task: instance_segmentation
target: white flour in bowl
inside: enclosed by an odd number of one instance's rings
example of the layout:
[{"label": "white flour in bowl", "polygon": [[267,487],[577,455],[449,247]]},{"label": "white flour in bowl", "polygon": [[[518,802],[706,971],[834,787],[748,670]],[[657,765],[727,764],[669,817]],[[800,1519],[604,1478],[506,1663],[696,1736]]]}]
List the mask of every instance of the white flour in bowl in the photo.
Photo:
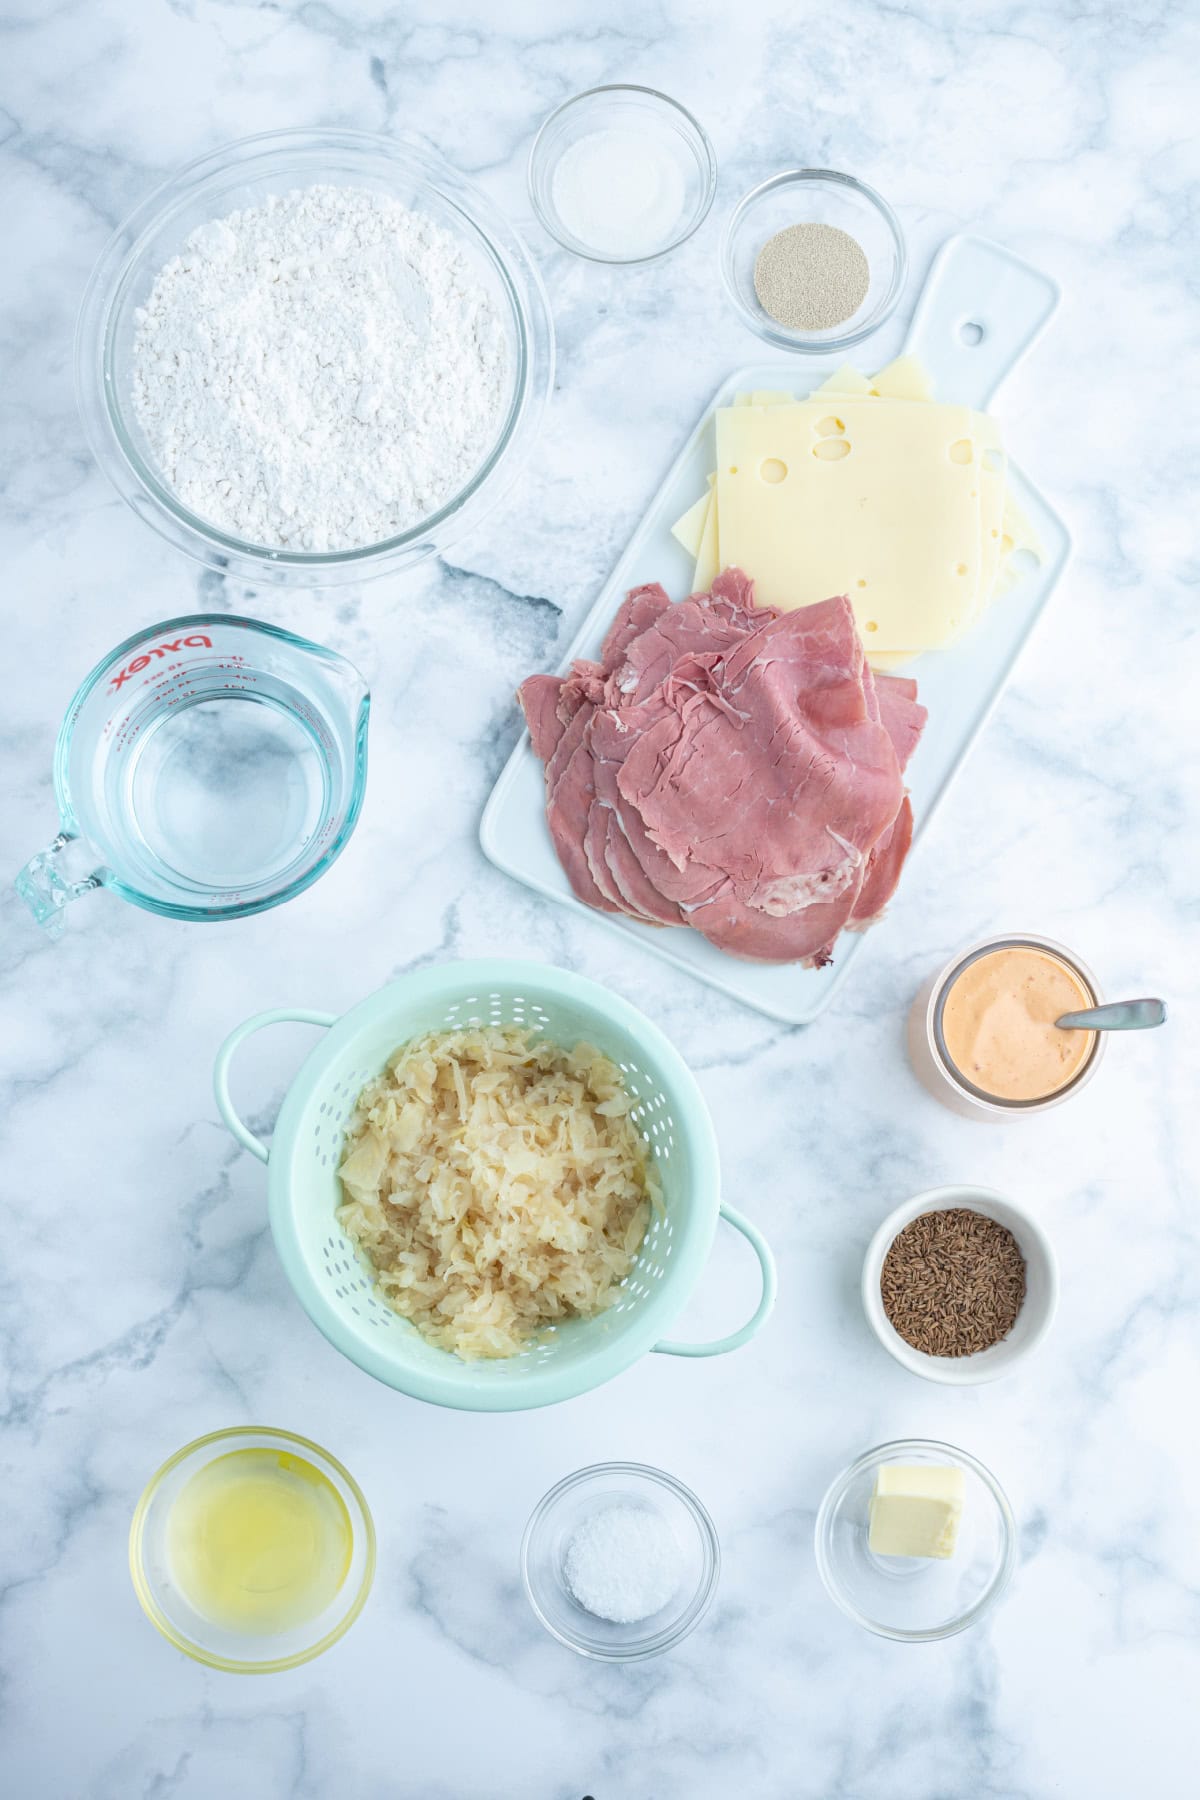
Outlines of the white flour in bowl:
[{"label": "white flour in bowl", "polygon": [[508,358],[501,314],[455,239],[435,222],[388,197],[363,189],[319,185],[293,191],[197,228],[160,272],[136,317],[132,386],[136,415],[164,480],[187,508],[231,535],[264,547],[302,552],[339,552],[370,546],[418,525],[463,489],[497,438],[508,391]]}]

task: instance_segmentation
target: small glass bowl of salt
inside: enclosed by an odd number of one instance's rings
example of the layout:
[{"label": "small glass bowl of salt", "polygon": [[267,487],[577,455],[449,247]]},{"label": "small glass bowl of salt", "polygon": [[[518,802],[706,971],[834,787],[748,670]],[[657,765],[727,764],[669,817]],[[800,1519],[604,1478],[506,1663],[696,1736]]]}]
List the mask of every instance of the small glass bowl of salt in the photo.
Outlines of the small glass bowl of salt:
[{"label": "small glass bowl of salt", "polygon": [[534,1614],[551,1635],[581,1655],[605,1661],[632,1661],[656,1655],[674,1647],[694,1629],[710,1606],[720,1576],[719,1542],[710,1516],[694,1494],[670,1475],[638,1463],[614,1462],[589,1466],[563,1479],[544,1496],[526,1526],[521,1553],[523,1583]]},{"label": "small glass bowl of salt", "polygon": [[651,261],[678,247],[696,231],[712,207],[718,166],[710,140],[696,119],[679,103],[653,89],[623,84],[600,87],[572,97],[546,119],[532,145],[528,173],[530,199],[540,223],[560,245],[580,256],[601,263],[620,264]]}]

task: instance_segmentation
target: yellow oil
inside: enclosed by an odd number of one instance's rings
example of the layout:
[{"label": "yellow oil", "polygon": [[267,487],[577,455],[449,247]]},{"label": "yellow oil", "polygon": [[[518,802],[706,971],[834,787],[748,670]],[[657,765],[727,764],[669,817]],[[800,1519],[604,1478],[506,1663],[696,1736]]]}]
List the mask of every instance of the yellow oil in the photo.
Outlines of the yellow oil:
[{"label": "yellow oil", "polygon": [[167,1525],[169,1555],[173,1578],[187,1601],[209,1621],[236,1633],[283,1633],[319,1615],[331,1603],[347,1576],[352,1556],[352,1524],[341,1494],[321,1470],[295,1454],[268,1448],[246,1448],[218,1457],[190,1478],[173,1505]]}]

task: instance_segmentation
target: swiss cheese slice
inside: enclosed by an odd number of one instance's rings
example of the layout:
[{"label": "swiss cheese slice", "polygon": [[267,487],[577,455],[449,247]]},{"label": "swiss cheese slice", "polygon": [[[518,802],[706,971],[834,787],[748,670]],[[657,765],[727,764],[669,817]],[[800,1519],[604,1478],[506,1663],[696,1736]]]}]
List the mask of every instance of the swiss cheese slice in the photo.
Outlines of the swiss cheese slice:
[{"label": "swiss cheese slice", "polygon": [[671,528],[672,534],[690,556],[694,559],[698,556],[710,500],[710,491],[706,493],[691,506]]},{"label": "swiss cheese slice", "polygon": [[719,409],[715,417],[718,460],[716,491],[721,566],[737,565],[755,580],[757,601],[787,610],[848,593],[868,652],[913,651],[944,644],[958,633],[974,609],[981,571],[979,456],[972,413],[965,407],[826,394],[793,405]]},{"label": "swiss cheese slice", "polygon": [[[968,498],[978,506],[978,553],[971,595],[954,585],[950,598],[955,603],[953,636],[976,620],[991,600],[1020,579],[1009,559],[1022,549],[1040,559],[1043,552],[1032,528],[1007,491],[1007,465],[997,424],[986,414],[972,414],[967,437],[953,441],[953,457],[974,476]],[[819,424],[819,434],[838,436],[848,430],[842,408],[831,404],[835,401],[919,405],[945,413],[932,402],[932,385],[918,358],[903,354],[869,379],[847,363],[811,393],[810,402],[828,402],[828,411]],[[733,534],[724,531],[718,492],[701,497],[672,529],[690,555],[695,556],[695,589],[708,589],[718,570],[739,559],[727,546],[740,541],[736,525]],[[870,661],[881,669],[901,665],[915,658],[927,644],[883,648],[879,641],[880,622],[864,603],[859,618]],[[741,410],[794,410],[793,396],[775,389],[736,393],[732,405]],[[798,546],[794,553],[801,562],[806,552]],[[864,598],[868,591],[856,589],[855,597]],[[820,460],[838,460],[826,452]],[[972,586],[972,576],[959,578]]]},{"label": "swiss cheese slice", "polygon": [[692,589],[692,593],[707,593],[711,591],[712,583],[723,567],[719,552],[717,490],[715,482],[708,494],[706,515],[695,567]]},{"label": "swiss cheese slice", "polygon": [[1020,550],[1027,550],[1040,561],[1044,559],[1045,553],[1044,547],[1032,523],[1020,507],[1011,493],[1006,491],[1002,523],[1002,533],[1005,540],[1005,555]]},{"label": "swiss cheese slice", "polygon": [[996,422],[987,414],[973,412],[971,438],[965,443],[955,445],[956,455],[967,456],[976,473],[980,508],[980,572],[974,607],[964,623],[964,628],[981,616],[993,597],[1002,556],[1002,521],[1007,481],[1007,463],[1000,432]]},{"label": "swiss cheese slice", "polygon": [[730,404],[738,407],[767,405],[790,402],[795,398],[794,393],[777,390],[736,391]]},{"label": "swiss cheese slice", "polygon": [[994,591],[997,596],[1005,593],[1021,579],[1021,571],[1012,567],[1011,558],[1019,552],[1027,552],[1040,564],[1044,559],[1045,551],[1035,529],[1010,493],[1006,490],[1001,525],[1001,567]]},{"label": "swiss cheese slice", "polygon": [[871,391],[871,382],[851,364],[845,364],[837,370],[821,384],[813,390],[809,397],[813,399],[835,394],[867,398]]},{"label": "swiss cheese slice", "polygon": [[932,385],[924,366],[916,356],[909,354],[896,358],[876,375],[870,382],[870,392],[879,397],[902,399],[916,401],[931,401],[933,397]]}]

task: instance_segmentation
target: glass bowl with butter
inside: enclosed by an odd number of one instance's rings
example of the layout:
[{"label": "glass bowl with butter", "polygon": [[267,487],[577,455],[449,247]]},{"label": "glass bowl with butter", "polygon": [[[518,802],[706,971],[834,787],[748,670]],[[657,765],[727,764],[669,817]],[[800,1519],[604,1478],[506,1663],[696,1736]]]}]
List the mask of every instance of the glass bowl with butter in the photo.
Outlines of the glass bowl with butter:
[{"label": "glass bowl with butter", "polygon": [[995,937],[976,944],[952,959],[920,989],[908,1017],[908,1045],[911,1064],[919,1080],[933,1096],[964,1116],[999,1120],[1016,1115],[1043,1112],[1073,1096],[1092,1078],[1104,1053],[1105,1033],[1056,1026],[1061,1015],[1101,1004],[1103,997],[1095,976],[1073,951],[1047,938],[1026,934]]},{"label": "glass bowl with butter", "polygon": [[820,1575],[832,1599],[851,1619],[873,1633],[899,1641],[924,1642],[950,1637],[980,1622],[1007,1588],[1016,1564],[1016,1525],[1007,1497],[992,1473],[971,1454],[940,1441],[895,1440],[865,1452],[834,1480],[820,1505],[815,1528],[815,1552]]}]

